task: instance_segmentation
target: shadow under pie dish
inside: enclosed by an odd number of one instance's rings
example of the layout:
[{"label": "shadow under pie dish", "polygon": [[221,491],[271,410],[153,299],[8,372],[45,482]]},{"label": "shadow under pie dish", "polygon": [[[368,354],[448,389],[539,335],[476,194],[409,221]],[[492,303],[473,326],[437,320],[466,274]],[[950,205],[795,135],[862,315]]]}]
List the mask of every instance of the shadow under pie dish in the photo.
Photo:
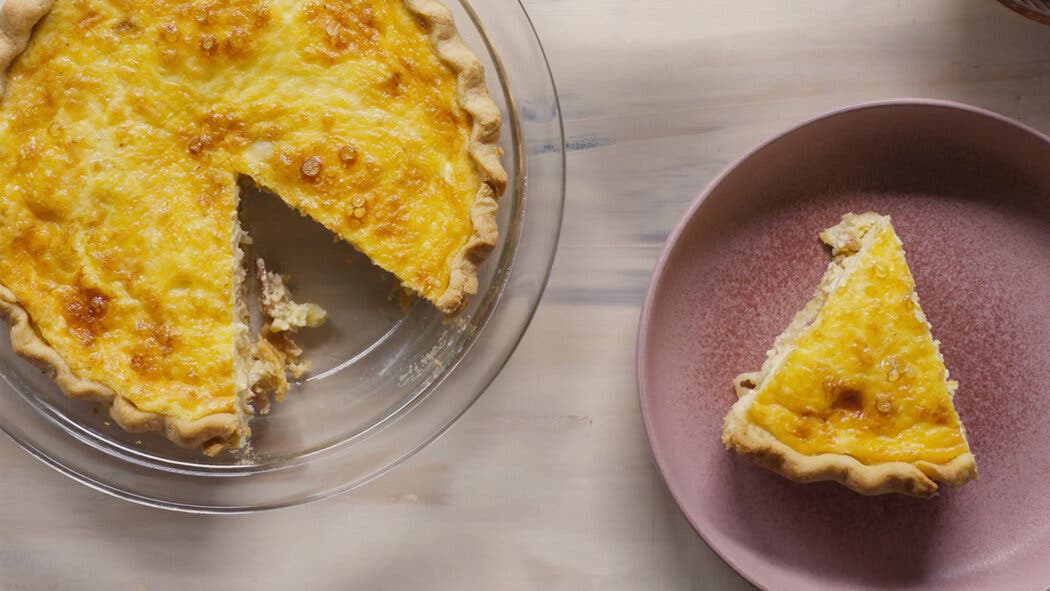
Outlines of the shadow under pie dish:
[{"label": "shadow under pie dish", "polygon": [[[0,117],[0,208],[0,308],[10,320],[13,348],[51,373],[64,393],[109,404],[114,421],[130,431],[160,431],[172,441],[212,453],[247,442],[248,417],[286,389],[285,364],[296,364],[293,346],[279,346],[295,328],[318,323],[320,310],[282,297],[268,335],[250,335],[246,319],[237,180],[243,174],[345,240],[445,314],[455,314],[477,287],[477,269],[496,242],[496,201],[507,183],[498,145],[500,113],[487,94],[481,64],[459,38],[448,10],[435,1],[176,4],[58,3],[11,1],[0,8],[0,64],[5,70]],[[277,277],[261,269],[259,279]]]}]

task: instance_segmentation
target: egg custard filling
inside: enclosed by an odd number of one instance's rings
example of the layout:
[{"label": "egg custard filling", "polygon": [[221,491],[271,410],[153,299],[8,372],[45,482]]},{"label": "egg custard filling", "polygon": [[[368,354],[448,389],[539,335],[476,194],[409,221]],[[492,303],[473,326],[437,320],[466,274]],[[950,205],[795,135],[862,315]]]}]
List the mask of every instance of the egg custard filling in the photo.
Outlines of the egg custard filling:
[{"label": "egg custard filling", "polygon": [[958,485],[976,476],[974,460],[952,400],[957,384],[951,381],[928,322],[921,309],[902,245],[887,216],[868,214],[844,216],[841,223],[821,233],[821,239],[831,247],[835,256],[814,298],[775,343],[760,371],[737,377],[738,400],[726,419],[723,438],[727,446],[790,478],[801,481],[836,480],[862,493],[902,492],[919,496],[933,495],[937,481]]},{"label": "egg custard filling", "polygon": [[[245,333],[237,179],[246,177],[343,238],[443,312],[454,314],[477,288],[477,268],[496,242],[496,201],[507,180],[498,158],[499,111],[486,92],[481,64],[458,37],[449,10],[434,0],[236,0],[224,1],[8,0],[0,10],[0,297],[0,310],[10,319],[17,350],[52,373],[66,394],[112,402],[111,415],[128,430],[161,430],[177,443],[216,450],[245,441],[251,399],[265,389],[281,392],[284,377],[269,362],[282,355],[262,341],[254,345]],[[317,324],[320,312],[310,308],[310,323]]]}]

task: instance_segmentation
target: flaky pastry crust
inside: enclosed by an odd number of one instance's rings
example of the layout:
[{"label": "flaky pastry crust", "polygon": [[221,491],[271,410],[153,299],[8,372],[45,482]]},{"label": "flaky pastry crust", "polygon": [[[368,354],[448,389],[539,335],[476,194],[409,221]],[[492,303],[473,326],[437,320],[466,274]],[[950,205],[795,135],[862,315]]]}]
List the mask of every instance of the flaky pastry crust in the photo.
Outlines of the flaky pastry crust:
[{"label": "flaky pastry crust", "polygon": [[435,303],[436,308],[449,315],[459,310],[466,301],[466,296],[476,293],[478,287],[477,270],[492,251],[498,238],[497,219],[497,200],[502,194],[507,183],[507,174],[500,162],[501,151],[499,144],[501,117],[499,110],[488,94],[482,65],[476,56],[463,42],[458,33],[450,10],[437,0],[404,0],[405,6],[424,21],[437,54],[457,75],[457,97],[461,107],[472,116],[472,124],[469,151],[476,164],[481,183],[471,208],[472,235],[455,256],[450,268],[449,284]]},{"label": "flaky pastry crust", "polygon": [[14,351],[47,373],[67,396],[108,405],[111,418],[121,427],[130,432],[160,432],[167,438],[180,446],[192,448],[200,447],[205,453],[216,454],[238,430],[239,420],[234,413],[217,413],[194,420],[188,420],[140,410],[129,400],[102,384],[78,377],[56,350],[47,344],[33,325],[28,314],[8,289],[0,285],[0,315],[9,321],[11,341]]},{"label": "flaky pastry crust", "polygon": [[[476,164],[481,183],[471,207],[472,235],[452,260],[448,287],[434,304],[442,313],[453,314],[461,308],[467,296],[477,292],[477,271],[494,247],[498,238],[497,219],[497,201],[507,184],[507,175],[499,160],[501,153],[499,142],[501,115],[488,93],[481,63],[459,36],[450,10],[436,0],[404,0],[406,8],[421,19],[440,59],[457,73],[457,98],[461,106],[472,118],[469,151]],[[216,413],[192,421],[145,411],[104,385],[78,377],[61,355],[45,341],[33,325],[29,315],[10,291],[0,284],[0,315],[9,320],[13,350],[45,371],[67,396],[108,405],[110,417],[128,432],[159,432],[178,445],[192,448],[199,447],[208,455],[220,452],[238,432],[247,433],[243,420],[234,413]],[[8,69],[30,40],[33,28],[52,8],[55,0],[7,0],[0,8],[0,102],[5,94]]]},{"label": "flaky pastry crust", "polygon": [[[870,495],[897,493],[926,498],[936,496],[938,487],[935,480],[956,487],[976,477],[976,465],[974,455],[969,451],[942,465],[924,461],[910,462],[888,462],[869,466],[848,455],[827,453],[813,456],[803,455],[778,440],[766,430],[748,421],[746,413],[755,392],[749,391],[734,406],[726,418],[723,433],[723,443],[760,465],[796,482],[836,481],[861,494]],[[742,374],[737,381],[753,380],[755,374]]]},{"label": "flaky pastry crust", "polygon": [[54,0],[7,0],[0,8],[0,101],[3,97],[6,89],[7,71],[14,59],[23,51],[31,36],[32,30],[35,25],[53,6]]}]

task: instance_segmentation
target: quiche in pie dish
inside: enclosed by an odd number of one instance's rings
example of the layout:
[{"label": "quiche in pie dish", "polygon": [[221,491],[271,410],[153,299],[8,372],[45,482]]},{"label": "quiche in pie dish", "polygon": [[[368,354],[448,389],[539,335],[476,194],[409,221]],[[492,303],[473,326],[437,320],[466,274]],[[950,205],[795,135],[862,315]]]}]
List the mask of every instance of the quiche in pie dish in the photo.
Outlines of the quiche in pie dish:
[{"label": "quiche in pie dish", "polygon": [[812,300],[802,309],[775,342],[759,372],[739,375],[735,382],[738,399],[724,420],[723,439],[725,445],[790,479],[801,482],[832,480],[863,494],[901,493],[922,497],[935,496],[938,482],[957,486],[976,477],[976,465],[952,399],[958,383],[951,380],[918,299],[902,245],[887,216],[846,214],[839,223],[819,235],[835,255]]},{"label": "quiche in pie dish", "polygon": [[238,222],[238,179],[249,179],[350,243],[444,313],[454,314],[477,288],[477,269],[495,244],[497,199],[507,183],[498,145],[500,113],[486,91],[482,66],[458,36],[449,9],[434,0],[219,0],[131,2],[124,0],[7,0],[0,10],[0,312],[9,319],[14,350],[46,369],[67,395],[108,403],[111,416],[128,431],[161,431],[172,441],[210,453],[244,444],[250,434],[247,419],[287,388],[284,363],[300,371],[291,332],[323,321],[323,310],[291,301],[280,277],[260,267],[264,309],[272,318],[258,338],[248,333],[241,243],[248,240]]}]

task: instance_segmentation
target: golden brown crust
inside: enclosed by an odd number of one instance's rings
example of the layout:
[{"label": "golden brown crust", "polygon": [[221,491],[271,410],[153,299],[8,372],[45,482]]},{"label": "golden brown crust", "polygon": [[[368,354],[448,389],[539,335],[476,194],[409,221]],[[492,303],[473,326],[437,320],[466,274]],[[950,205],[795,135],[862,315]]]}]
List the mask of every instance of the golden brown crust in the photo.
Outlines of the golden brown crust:
[{"label": "golden brown crust", "polygon": [[157,431],[178,445],[191,448],[200,447],[207,453],[214,454],[236,436],[241,425],[236,415],[232,413],[218,413],[194,420],[180,419],[140,410],[130,400],[117,394],[104,385],[78,377],[55,349],[48,345],[32,324],[28,314],[9,290],[0,284],[0,315],[9,321],[11,341],[14,351],[46,372],[67,396],[109,405],[109,414],[118,425],[129,432],[144,432]]},{"label": "golden brown crust", "polygon": [[507,174],[500,162],[499,140],[501,117],[499,110],[488,94],[482,65],[474,53],[464,44],[458,33],[450,10],[437,0],[404,0],[405,6],[423,20],[439,58],[457,73],[457,94],[460,106],[473,117],[469,151],[476,164],[481,183],[471,208],[472,235],[454,258],[450,268],[449,282],[445,291],[433,304],[445,314],[454,314],[464,305],[467,295],[476,293],[478,287],[477,270],[494,248],[498,237],[496,216],[498,211],[497,199],[501,196],[507,183]]},{"label": "golden brown crust", "polygon": [[[967,452],[944,464],[936,464],[924,461],[912,462],[890,462],[867,466],[849,455],[827,453],[814,456],[803,455],[778,440],[766,430],[748,421],[746,413],[754,394],[749,391],[735,404],[725,420],[723,431],[723,443],[762,466],[796,482],[836,481],[861,494],[874,495],[889,493],[900,493],[918,497],[934,497],[937,493],[937,481],[954,487],[976,478],[976,463],[972,453]],[[736,379],[739,383],[753,374],[744,374]]]}]

